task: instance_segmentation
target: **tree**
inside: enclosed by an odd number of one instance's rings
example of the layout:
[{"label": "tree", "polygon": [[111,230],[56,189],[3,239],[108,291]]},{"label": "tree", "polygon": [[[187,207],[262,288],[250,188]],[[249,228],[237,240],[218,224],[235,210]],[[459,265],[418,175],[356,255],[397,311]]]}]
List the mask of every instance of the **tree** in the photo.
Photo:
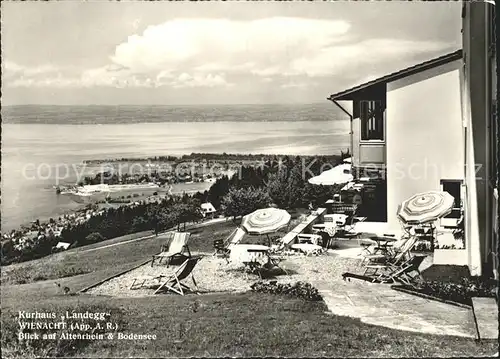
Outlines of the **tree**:
[{"label": "tree", "polygon": [[295,165],[290,171],[290,175],[287,182],[287,188],[286,192],[288,195],[288,207],[296,208],[304,205],[304,180],[302,176],[302,172],[300,166]]},{"label": "tree", "polygon": [[275,204],[282,208],[286,208],[289,202],[288,185],[287,177],[286,176],[286,172],[282,170],[274,174],[269,174],[269,178],[267,186],[267,191],[270,197]]},{"label": "tree", "polygon": [[232,216],[234,221],[238,217],[248,214],[258,209],[268,207],[272,201],[266,190],[261,188],[257,189],[250,187],[246,188],[240,188],[238,189],[232,188],[227,195],[222,198],[222,207],[223,213],[227,216]]},{"label": "tree", "polygon": [[97,243],[105,240],[105,238],[98,232],[93,232],[85,237],[85,243],[86,245],[94,243]]},{"label": "tree", "polygon": [[226,176],[222,176],[221,178],[217,179],[215,183],[211,186],[208,192],[207,199],[216,209],[220,208],[222,198],[228,193],[229,189],[229,178]]},{"label": "tree", "polygon": [[9,240],[2,241],[1,244],[1,260],[2,264],[8,264],[16,258],[19,254],[17,250],[15,249],[14,244],[12,240],[8,239]]},{"label": "tree", "polygon": [[184,230],[185,230],[187,222],[193,222],[202,218],[201,210],[199,202],[195,200],[189,199],[188,198],[187,203],[180,203],[172,207],[174,213],[175,213],[178,230],[180,230],[180,225],[184,223]]},{"label": "tree", "polygon": [[314,206],[318,206],[324,204],[328,199],[332,199],[334,194],[338,192],[340,186],[336,185],[331,186],[313,185],[305,182],[303,193],[304,203],[313,203]]}]

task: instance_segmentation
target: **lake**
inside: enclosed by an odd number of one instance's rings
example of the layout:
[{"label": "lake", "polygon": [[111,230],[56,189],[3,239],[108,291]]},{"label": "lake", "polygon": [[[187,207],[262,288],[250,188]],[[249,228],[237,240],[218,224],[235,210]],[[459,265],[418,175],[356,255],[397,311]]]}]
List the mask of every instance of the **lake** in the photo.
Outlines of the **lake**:
[{"label": "lake", "polygon": [[[38,219],[47,219],[82,207],[68,197],[55,194],[56,177],[67,177],[64,182],[74,182],[78,171],[88,175],[94,169],[82,165],[83,161],[92,159],[127,158],[198,153],[258,153],[304,155],[336,154],[349,147],[349,124],[348,120],[314,121],[295,120],[291,121],[236,121],[125,123],[111,124],[68,124],[2,123],[2,158],[1,185],[2,195],[1,208],[3,233],[20,225]],[[74,165],[66,176],[65,168]]]}]

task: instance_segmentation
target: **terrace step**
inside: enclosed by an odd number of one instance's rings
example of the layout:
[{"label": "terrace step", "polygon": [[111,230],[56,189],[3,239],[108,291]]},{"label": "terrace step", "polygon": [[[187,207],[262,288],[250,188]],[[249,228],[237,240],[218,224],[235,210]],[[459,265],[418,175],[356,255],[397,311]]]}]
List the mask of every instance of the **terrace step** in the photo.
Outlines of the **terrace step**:
[{"label": "terrace step", "polygon": [[498,339],[498,306],[495,298],[487,298],[475,297],[471,299],[473,303],[474,312],[476,319],[477,327],[478,331],[479,339]]}]

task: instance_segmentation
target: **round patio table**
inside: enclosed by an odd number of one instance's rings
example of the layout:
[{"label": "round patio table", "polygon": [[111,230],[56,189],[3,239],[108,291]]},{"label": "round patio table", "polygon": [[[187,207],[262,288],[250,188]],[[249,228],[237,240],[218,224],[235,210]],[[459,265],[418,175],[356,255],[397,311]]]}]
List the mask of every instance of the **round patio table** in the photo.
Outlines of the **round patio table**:
[{"label": "round patio table", "polygon": [[375,254],[380,251],[380,252],[384,253],[384,254],[388,252],[388,248],[391,243],[398,241],[398,239],[394,237],[389,236],[385,236],[373,235],[375,236],[370,236],[369,239],[377,243],[376,244],[375,251],[374,255]]}]

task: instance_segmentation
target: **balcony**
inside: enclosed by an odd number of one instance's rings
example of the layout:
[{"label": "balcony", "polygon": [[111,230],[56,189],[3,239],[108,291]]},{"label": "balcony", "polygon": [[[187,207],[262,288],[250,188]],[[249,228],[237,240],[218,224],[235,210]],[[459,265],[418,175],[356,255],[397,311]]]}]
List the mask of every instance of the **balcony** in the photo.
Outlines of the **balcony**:
[{"label": "balcony", "polygon": [[368,142],[363,142],[359,143],[359,162],[361,166],[370,164],[379,165],[384,165],[386,162],[386,146],[384,142],[366,141]]},{"label": "balcony", "polygon": [[386,144],[384,140],[361,140],[361,126],[359,117],[352,120],[352,161],[353,167],[361,168],[365,167],[378,168],[382,168],[386,163]]}]

